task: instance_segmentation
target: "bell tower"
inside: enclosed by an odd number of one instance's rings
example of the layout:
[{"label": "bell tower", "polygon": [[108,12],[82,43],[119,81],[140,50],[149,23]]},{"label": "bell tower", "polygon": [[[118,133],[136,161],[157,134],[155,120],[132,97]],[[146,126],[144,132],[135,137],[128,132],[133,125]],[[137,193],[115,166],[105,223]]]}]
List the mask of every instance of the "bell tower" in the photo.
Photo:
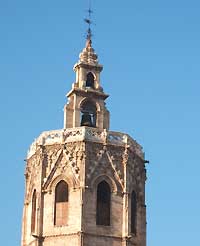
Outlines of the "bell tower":
[{"label": "bell tower", "polygon": [[100,76],[103,66],[99,64],[97,56],[92,46],[91,36],[87,36],[86,47],[80,52],[79,60],[74,67],[76,79],[67,95],[68,101],[64,108],[64,129],[44,132],[33,142],[27,154],[25,175],[26,181],[22,228],[22,239],[21,246],[139,246],[146,246],[146,221],[145,188],[146,172],[144,154],[140,145],[126,133],[109,131],[109,113],[104,102],[108,96],[101,86]]},{"label": "bell tower", "polygon": [[86,46],[80,54],[78,63],[75,64],[74,69],[76,76],[76,81],[77,82],[73,83],[71,91],[67,95],[68,99],[68,103],[64,109],[64,128],[67,128],[85,126],[94,127],[102,129],[109,129],[109,113],[106,108],[104,100],[109,96],[103,92],[103,89],[100,84],[100,74],[103,68],[103,66],[98,63],[98,58],[94,51],[92,47],[92,43],[91,39],[87,39]]}]

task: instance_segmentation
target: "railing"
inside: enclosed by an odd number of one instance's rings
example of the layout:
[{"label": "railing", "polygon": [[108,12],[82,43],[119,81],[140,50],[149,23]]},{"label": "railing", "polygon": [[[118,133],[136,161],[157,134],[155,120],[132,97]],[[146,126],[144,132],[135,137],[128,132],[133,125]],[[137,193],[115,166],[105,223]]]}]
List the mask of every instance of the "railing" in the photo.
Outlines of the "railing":
[{"label": "railing", "polygon": [[123,133],[107,131],[106,129],[102,130],[97,128],[85,127],[77,127],[79,128],[75,128],[56,130],[43,132],[32,144],[29,149],[27,154],[27,158],[30,158],[35,152],[38,145],[44,145],[61,144],[69,142],[74,142],[81,141],[85,140],[90,141],[102,143],[106,143],[116,145],[123,146],[127,145],[132,148],[133,148],[136,153],[137,154],[141,157],[143,158],[143,154],[142,147],[134,140],[128,135]]}]

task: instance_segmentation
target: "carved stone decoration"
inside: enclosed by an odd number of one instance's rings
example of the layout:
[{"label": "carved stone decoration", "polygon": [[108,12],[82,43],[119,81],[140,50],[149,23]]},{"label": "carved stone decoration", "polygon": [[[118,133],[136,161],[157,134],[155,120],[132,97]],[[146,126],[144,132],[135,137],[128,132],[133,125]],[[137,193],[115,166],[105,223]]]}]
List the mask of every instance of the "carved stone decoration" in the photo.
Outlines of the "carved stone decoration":
[{"label": "carved stone decoration", "polygon": [[57,167],[59,164],[63,154],[63,150],[61,149],[57,152],[57,156],[54,163],[52,164],[52,168],[49,173],[48,175],[44,180],[43,189],[47,189],[46,188],[50,182],[53,177],[53,176],[57,169]]},{"label": "carved stone decoration", "polygon": [[[120,184],[122,191],[124,187],[123,174],[118,168],[118,165],[116,165],[114,158],[109,152],[106,147],[105,145],[103,148],[104,149],[99,150],[96,155],[97,156],[97,160],[96,161],[94,157],[92,160],[92,163],[90,163],[87,174],[86,173],[88,183],[89,183],[99,175],[101,174],[105,174],[109,176],[114,177],[116,181]],[[94,155],[95,155],[94,151],[93,154]]]},{"label": "carved stone decoration", "polygon": [[[98,151],[98,148],[95,152],[95,149],[93,149],[90,151],[88,151],[89,157],[88,159],[90,160],[88,161],[92,160],[92,162],[89,166],[88,164],[88,169],[87,174],[86,174],[88,179],[92,179],[91,178],[93,174],[97,168],[106,150],[106,147],[104,147],[104,148]],[[96,154],[97,159],[93,157],[95,157],[95,156]],[[99,152],[96,152],[97,151]]]},{"label": "carved stone decoration", "polygon": [[[92,46],[91,31],[89,26],[86,46],[81,53],[79,61],[74,66],[76,79],[67,95],[68,101],[64,107],[64,125],[63,129],[54,130],[42,132],[34,141],[28,150],[25,174],[26,182],[22,229],[22,241],[21,246],[64,246],[68,245],[77,246],[132,246],[146,246],[146,225],[145,186],[146,174],[144,164],[144,154],[140,145],[126,133],[109,131],[110,119],[105,100],[110,96],[105,93],[101,85],[100,74],[103,68],[99,62]],[[137,233],[131,231],[133,205],[136,205]],[[138,199],[133,199],[131,193],[134,189]],[[86,20],[90,27],[91,22],[90,18]],[[89,17],[92,10],[89,9]],[[103,218],[100,223],[99,217]]]},{"label": "carved stone decoration", "polygon": [[68,163],[71,168],[72,173],[73,173],[74,178],[76,182],[77,183],[78,183],[80,178],[79,174],[80,170],[78,166],[77,165],[76,159],[73,158],[72,153],[71,153],[66,150],[65,149],[64,154],[66,159]]},{"label": "carved stone decoration", "polygon": [[114,172],[114,175],[118,182],[119,182],[123,191],[124,187],[124,181],[122,177],[122,172],[119,170],[117,170],[117,165],[113,162],[113,158],[114,159],[112,155],[111,157],[108,151],[106,153],[109,160],[112,168]]},{"label": "carved stone decoration", "polygon": [[59,148],[61,147],[57,148],[53,147],[55,148],[50,148],[47,154],[47,163],[46,172],[46,176],[48,176],[53,168],[58,158],[59,157],[62,150]]},{"label": "carved stone decoration", "polygon": [[26,179],[26,195],[28,200],[32,199],[31,198],[32,187],[34,186],[33,184],[38,182],[39,178],[40,178],[41,166],[41,161],[39,151],[38,154],[33,155],[27,162],[25,173]]},{"label": "carved stone decoration", "polygon": [[[27,158],[30,159],[36,152],[40,146],[56,146],[60,146],[66,143],[70,143],[74,142],[87,140],[101,143],[106,144],[110,144],[114,146],[119,146],[123,147],[127,146],[138,156],[142,159],[144,159],[144,154],[140,145],[128,135],[123,133],[107,131],[109,130],[107,128],[103,129],[99,128],[81,127],[76,127],[70,128],[60,130],[56,130],[44,132],[35,140],[31,146],[28,151]],[[97,114],[99,114],[103,106],[99,107]],[[81,99],[82,101],[85,97]],[[72,106],[73,109],[73,103]]]}]

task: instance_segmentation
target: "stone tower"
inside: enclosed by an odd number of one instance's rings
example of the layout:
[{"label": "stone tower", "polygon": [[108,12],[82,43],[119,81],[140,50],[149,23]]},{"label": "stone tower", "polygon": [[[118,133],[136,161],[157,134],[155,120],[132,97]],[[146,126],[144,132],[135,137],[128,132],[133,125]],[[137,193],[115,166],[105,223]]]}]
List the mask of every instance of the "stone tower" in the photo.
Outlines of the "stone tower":
[{"label": "stone tower", "polygon": [[109,131],[109,113],[104,102],[108,96],[104,92],[100,82],[100,74],[103,68],[98,62],[98,58],[93,49],[91,39],[88,38],[84,49],[80,54],[78,63],[73,67],[76,74],[76,80],[67,96],[68,101],[64,108],[64,129],[44,132],[32,143],[28,152],[25,175],[26,181],[22,229],[22,246],[137,246],[146,246],[146,221],[145,188],[146,173],[144,156],[141,146],[127,134],[118,132]]}]

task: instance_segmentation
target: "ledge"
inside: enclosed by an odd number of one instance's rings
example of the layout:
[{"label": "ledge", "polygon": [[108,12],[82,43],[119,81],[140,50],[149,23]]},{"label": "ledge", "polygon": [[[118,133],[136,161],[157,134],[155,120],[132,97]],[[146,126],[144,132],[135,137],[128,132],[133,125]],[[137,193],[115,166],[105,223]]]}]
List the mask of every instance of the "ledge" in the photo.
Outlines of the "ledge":
[{"label": "ledge", "polygon": [[28,151],[27,155],[27,159],[29,159],[36,151],[38,145],[47,146],[45,145],[62,144],[72,142],[88,141],[106,144],[112,145],[123,146],[127,146],[133,149],[136,154],[141,158],[144,159],[144,154],[142,150],[142,147],[133,139],[127,134],[118,132],[108,131],[105,129],[101,129],[82,126],[84,127],[80,127],[64,129],[48,131],[41,133],[39,137],[32,143]]}]

